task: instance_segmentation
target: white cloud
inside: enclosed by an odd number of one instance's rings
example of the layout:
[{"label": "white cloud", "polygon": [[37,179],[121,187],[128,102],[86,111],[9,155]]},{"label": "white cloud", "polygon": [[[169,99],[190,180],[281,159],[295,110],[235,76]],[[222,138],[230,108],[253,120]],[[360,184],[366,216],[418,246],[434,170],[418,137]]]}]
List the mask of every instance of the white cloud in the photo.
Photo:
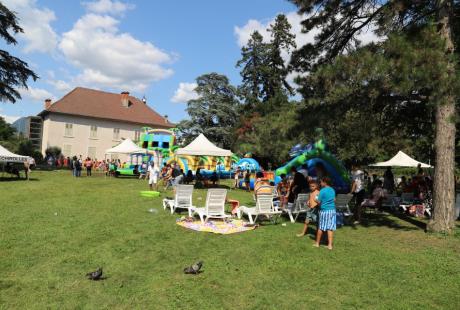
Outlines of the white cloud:
[{"label": "white cloud", "polygon": [[167,78],[173,74],[173,70],[163,66],[172,62],[174,58],[151,43],[137,40],[130,33],[120,33],[117,26],[119,21],[111,16],[94,14],[90,13],[82,17],[76,22],[71,30],[63,34],[59,47],[66,59],[83,71],[72,82],[77,85],[84,85],[92,87],[112,88],[143,92],[151,82]]},{"label": "white cloud", "polygon": [[23,49],[26,52],[41,52],[48,53],[53,51],[57,45],[58,37],[57,35],[51,26],[50,23],[56,19],[55,13],[47,8],[38,8],[35,0],[2,0],[5,6],[17,13],[19,20],[19,25],[23,28],[24,32],[18,34],[19,39],[24,41],[25,45]]},{"label": "white cloud", "polygon": [[56,90],[57,91],[61,93],[66,93],[70,91],[73,87],[67,82],[62,80],[58,80],[50,79],[46,82],[49,84],[53,86]]},{"label": "white cloud", "polygon": [[12,123],[21,117],[18,116],[14,116],[8,115],[2,113],[4,109],[0,108],[0,117],[2,117],[6,122],[11,124]]},{"label": "white cloud", "polygon": [[23,88],[19,90],[21,96],[23,100],[28,99],[33,101],[37,101],[41,103],[43,103],[45,99],[50,99],[54,98],[53,94],[52,94],[48,91],[44,89],[38,88],[28,87],[28,89]]},{"label": "white cloud", "polygon": [[98,0],[100,1],[87,2],[83,2],[83,4],[88,11],[91,12],[99,14],[123,14],[125,11],[130,10],[135,8],[135,5],[118,1],[104,0]]},{"label": "white cloud", "polygon": [[196,86],[197,88],[197,83],[189,83],[183,82],[185,83],[179,83],[179,87],[178,88],[175,92],[173,97],[171,99],[172,102],[179,103],[186,103],[190,100],[199,98],[198,94],[195,91]]},{"label": "white cloud", "polygon": [[11,124],[16,121],[16,120],[20,118],[19,116],[13,116],[2,114],[0,114],[0,118],[1,116],[7,123]]}]

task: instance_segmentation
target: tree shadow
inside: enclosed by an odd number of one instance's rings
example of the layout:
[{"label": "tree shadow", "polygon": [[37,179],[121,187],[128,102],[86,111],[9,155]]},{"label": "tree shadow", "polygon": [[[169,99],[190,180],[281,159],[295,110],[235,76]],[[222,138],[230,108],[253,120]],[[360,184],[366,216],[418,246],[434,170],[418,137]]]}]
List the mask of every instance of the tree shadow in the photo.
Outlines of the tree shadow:
[{"label": "tree shadow", "polygon": [[[370,214],[368,213],[363,215],[362,220],[359,226],[368,227],[374,226],[379,227],[386,227],[397,230],[408,231],[420,230],[426,231],[426,223],[416,218],[408,216],[404,214],[374,213]],[[407,223],[401,223],[399,220],[406,222]],[[353,224],[352,227],[357,228]]]}]

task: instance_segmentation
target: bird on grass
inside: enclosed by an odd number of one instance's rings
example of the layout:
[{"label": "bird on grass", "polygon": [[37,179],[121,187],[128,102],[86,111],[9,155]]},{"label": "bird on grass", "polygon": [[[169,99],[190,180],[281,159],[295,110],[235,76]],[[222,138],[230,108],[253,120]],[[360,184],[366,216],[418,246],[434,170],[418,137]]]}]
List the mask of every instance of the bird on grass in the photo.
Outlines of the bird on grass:
[{"label": "bird on grass", "polygon": [[96,271],[90,272],[86,274],[87,278],[91,280],[97,281],[102,279],[102,276],[103,272],[102,267],[99,267]]},{"label": "bird on grass", "polygon": [[187,274],[196,274],[200,273],[200,269],[202,268],[203,262],[201,261],[199,261],[194,264],[188,267],[184,268],[184,273]]}]

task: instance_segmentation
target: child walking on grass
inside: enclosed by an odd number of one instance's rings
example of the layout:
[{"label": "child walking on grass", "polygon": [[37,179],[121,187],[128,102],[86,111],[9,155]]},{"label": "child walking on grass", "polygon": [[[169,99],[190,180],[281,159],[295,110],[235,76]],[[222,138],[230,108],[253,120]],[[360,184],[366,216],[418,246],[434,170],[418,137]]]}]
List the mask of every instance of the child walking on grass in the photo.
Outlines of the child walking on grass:
[{"label": "child walking on grass", "polygon": [[335,193],[334,189],[330,186],[331,182],[329,178],[325,177],[320,180],[321,189],[319,193],[318,198],[316,199],[320,206],[319,215],[319,224],[317,232],[316,241],[312,246],[319,247],[320,245],[321,239],[324,231],[327,231],[328,247],[329,250],[332,250],[333,240],[333,233],[336,229],[336,220],[335,197]]}]

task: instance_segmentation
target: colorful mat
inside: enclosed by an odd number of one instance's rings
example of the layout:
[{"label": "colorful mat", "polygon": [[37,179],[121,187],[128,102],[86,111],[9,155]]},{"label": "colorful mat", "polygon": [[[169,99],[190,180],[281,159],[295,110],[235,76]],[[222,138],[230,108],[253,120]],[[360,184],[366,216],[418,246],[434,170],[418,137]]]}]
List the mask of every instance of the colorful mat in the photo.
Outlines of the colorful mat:
[{"label": "colorful mat", "polygon": [[226,222],[221,220],[211,221],[211,220],[204,224],[202,224],[200,220],[194,220],[193,222],[187,221],[183,219],[179,219],[175,222],[180,226],[193,230],[197,231],[208,232],[219,234],[229,234],[238,233],[246,231],[253,230],[257,227],[253,226],[245,226],[249,224],[241,220],[237,220],[233,219]]}]

